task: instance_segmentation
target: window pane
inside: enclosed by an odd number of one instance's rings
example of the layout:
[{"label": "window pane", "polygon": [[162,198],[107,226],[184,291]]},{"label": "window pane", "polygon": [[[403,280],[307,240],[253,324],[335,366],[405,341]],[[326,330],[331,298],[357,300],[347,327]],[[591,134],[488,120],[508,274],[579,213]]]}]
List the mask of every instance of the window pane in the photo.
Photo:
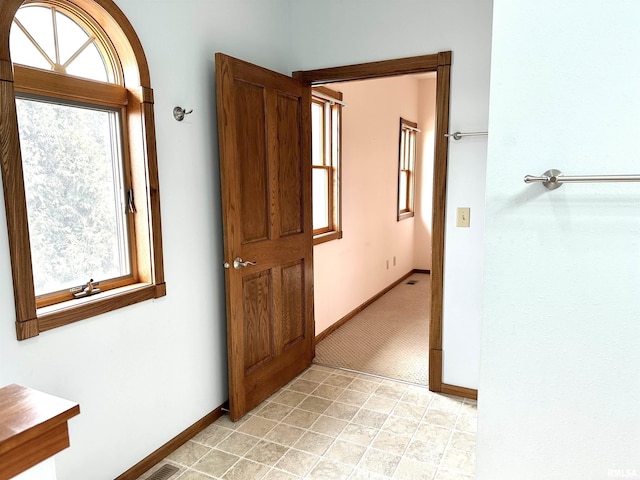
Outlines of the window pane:
[{"label": "window pane", "polygon": [[16,98],[24,174],[34,280],[36,295],[62,290],[85,283],[92,278],[97,281],[130,274],[126,223],[124,217],[124,195],[122,190],[120,132],[118,113],[114,111],[50,103],[38,99]]},{"label": "window pane", "polygon": [[329,226],[329,216],[328,203],[329,199],[328,176],[329,173],[327,169],[321,168],[313,168],[313,186],[312,184],[313,196],[312,204],[313,212],[313,229],[316,230],[330,227]]},{"label": "window pane", "polygon": [[410,132],[409,134],[409,138],[410,142],[408,155],[407,162],[407,169],[409,170],[413,170],[414,166],[415,156],[415,151],[416,147],[415,143],[416,137],[416,133],[414,132]]},{"label": "window pane", "polygon": [[67,74],[99,81],[108,82],[109,80],[103,58],[94,42],[86,48],[66,67]]},{"label": "window pane", "polygon": [[59,12],[56,12],[56,21],[58,37],[58,44],[60,60],[60,64],[65,64],[83,45],[88,40],[89,36],[78,24],[65,15]]},{"label": "window pane", "polygon": [[[55,48],[53,28],[52,11],[50,8],[37,6],[24,6],[19,9],[15,16],[34,39],[35,41],[46,54],[52,62],[55,62]],[[11,49],[12,61],[19,63],[23,61],[18,61],[16,57],[21,52],[17,52]],[[46,68],[51,68],[48,63]],[[23,64],[37,66],[28,63]]]},{"label": "window pane", "polygon": [[400,171],[399,192],[399,211],[407,211],[407,191],[408,185],[407,178],[408,180],[408,175],[407,171]]},{"label": "window pane", "polygon": [[[16,18],[33,38],[38,46],[45,52],[49,60],[38,50],[34,44],[14,21],[10,37],[12,61],[16,63],[100,81],[110,81],[109,69],[105,58],[94,42],[89,43],[92,37],[85,30],[86,26],[81,25],[66,15],[50,8],[28,6],[19,8]],[[55,24],[53,19],[55,14]]]},{"label": "window pane", "polygon": [[324,108],[322,104],[312,102],[311,106],[312,120],[312,165],[325,165],[324,156]]},{"label": "window pane", "polygon": [[38,68],[50,70],[51,69],[51,65],[42,54],[15,23],[13,23],[11,28],[10,37],[10,48],[12,61],[19,64],[32,66]]}]

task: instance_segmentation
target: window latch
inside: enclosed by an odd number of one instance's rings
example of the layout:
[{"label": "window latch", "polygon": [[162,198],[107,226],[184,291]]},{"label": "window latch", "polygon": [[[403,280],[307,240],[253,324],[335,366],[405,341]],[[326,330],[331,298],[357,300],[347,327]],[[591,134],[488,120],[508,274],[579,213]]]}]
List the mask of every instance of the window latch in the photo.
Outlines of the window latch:
[{"label": "window latch", "polygon": [[136,213],[136,209],[134,201],[134,196],[133,189],[128,189],[127,192],[127,198],[128,212],[131,213]]},{"label": "window latch", "polygon": [[101,289],[96,287],[101,283],[99,282],[94,282],[92,278],[86,284],[76,287],[71,288],[70,291],[76,299],[85,297],[93,295],[100,293]]}]

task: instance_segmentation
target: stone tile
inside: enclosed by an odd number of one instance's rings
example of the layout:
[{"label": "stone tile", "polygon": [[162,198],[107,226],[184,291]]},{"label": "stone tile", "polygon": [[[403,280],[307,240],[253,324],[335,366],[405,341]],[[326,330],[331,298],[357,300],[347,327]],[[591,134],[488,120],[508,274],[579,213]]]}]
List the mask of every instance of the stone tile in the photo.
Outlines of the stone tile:
[{"label": "stone tile", "polygon": [[352,465],[356,466],[366,451],[366,447],[338,440],[337,439],[325,454],[323,458],[346,464]]},{"label": "stone tile", "polygon": [[401,400],[406,403],[428,407],[435,395],[426,388],[418,387],[414,386],[410,386],[404,394]]},{"label": "stone tile", "polygon": [[255,413],[255,416],[263,417],[275,421],[280,421],[286,417],[291,411],[291,407],[287,405],[282,404],[273,402],[268,402],[266,405]]},{"label": "stone tile", "polygon": [[450,447],[460,450],[465,451],[474,452],[476,448],[476,439],[475,435],[470,434],[458,431],[453,431],[451,436]]},{"label": "stone tile", "polygon": [[229,429],[212,424],[192,438],[192,441],[211,447],[213,447],[230,435],[234,431]]},{"label": "stone tile", "polygon": [[239,457],[216,449],[214,449],[193,465],[192,469],[217,477],[222,477],[227,470],[239,460]]},{"label": "stone tile", "polygon": [[321,369],[314,368],[310,368],[299,376],[299,378],[309,381],[320,383],[327,379],[330,375],[330,371],[326,371]]},{"label": "stone tile", "polygon": [[343,391],[341,395],[337,398],[337,401],[355,406],[360,407],[366,402],[370,395],[369,393],[361,392],[356,390],[348,389]]},{"label": "stone tile", "polygon": [[276,465],[276,467],[292,474],[300,476],[304,476],[308,474],[316,464],[321,457],[305,452],[293,449],[290,449],[280,460]]},{"label": "stone tile", "polygon": [[407,403],[402,401],[397,404],[392,413],[393,415],[414,420],[420,421],[423,417],[428,407]]},{"label": "stone tile", "polygon": [[299,403],[305,399],[307,395],[302,393],[289,390],[282,390],[273,397],[272,401],[277,403],[286,405],[290,407],[296,407]]},{"label": "stone tile", "polygon": [[367,409],[376,411],[387,414],[391,413],[397,404],[397,400],[385,397],[381,397],[376,395],[372,395],[364,404],[363,407]]},{"label": "stone tile", "polygon": [[313,396],[309,396],[301,402],[298,406],[298,408],[305,410],[311,411],[317,413],[322,413],[331,405],[332,401],[330,400]]},{"label": "stone tile", "polygon": [[389,416],[382,428],[383,430],[403,436],[410,437],[414,434],[420,424],[419,421],[406,418],[393,416]]},{"label": "stone tile", "polygon": [[297,408],[292,410],[290,414],[281,421],[284,423],[302,428],[308,428],[319,418],[320,414],[303,410]]},{"label": "stone tile", "polygon": [[283,471],[275,469],[271,469],[263,478],[262,480],[299,480],[302,478]]},{"label": "stone tile", "polygon": [[258,443],[259,439],[239,432],[234,432],[228,437],[219,443],[216,448],[225,452],[239,456],[243,455]]},{"label": "stone tile", "polygon": [[263,476],[269,469],[269,467],[244,459],[240,459],[222,478],[225,480],[257,480],[263,477]]},{"label": "stone tile", "polygon": [[435,480],[471,480],[475,477],[461,474],[460,472],[444,470],[445,469],[440,468],[436,476]]},{"label": "stone tile", "polygon": [[477,406],[475,403],[471,404],[466,402],[461,405],[460,413],[461,415],[465,415],[470,417],[477,418]]},{"label": "stone tile", "polygon": [[360,379],[354,379],[352,383],[348,386],[349,389],[358,391],[369,394],[373,393],[379,386],[379,384],[368,380]]},{"label": "stone tile", "polygon": [[258,437],[262,437],[268,433],[277,423],[277,422],[267,419],[255,416],[251,416],[248,420],[243,423],[238,429],[238,431],[244,433]]},{"label": "stone tile", "polygon": [[376,412],[372,410],[360,409],[351,421],[358,424],[378,429],[382,427],[387,419],[388,415],[380,412]]},{"label": "stone tile", "polygon": [[392,478],[399,480],[433,480],[437,469],[436,466],[427,464],[408,458],[403,458],[396,469]]},{"label": "stone tile", "polygon": [[418,461],[435,465],[439,465],[445,449],[441,446],[419,440],[413,439],[410,443],[405,452],[404,456]]},{"label": "stone tile", "polygon": [[397,455],[403,455],[411,440],[410,438],[401,436],[387,431],[381,431],[371,444],[371,447],[390,453]]},{"label": "stone tile", "polygon": [[368,381],[373,383],[380,384],[383,382],[383,378],[373,375],[366,374],[362,373],[357,373],[356,378]]},{"label": "stone tile", "polygon": [[376,436],[379,430],[364,426],[355,424],[348,424],[337,438],[342,441],[354,443],[359,445],[368,446]]},{"label": "stone tile", "polygon": [[332,374],[323,382],[326,384],[346,388],[352,383],[354,379],[350,377],[338,374]]},{"label": "stone tile", "polygon": [[279,424],[271,430],[265,437],[265,439],[288,446],[293,446],[305,432],[303,429],[285,424]]},{"label": "stone tile", "polygon": [[477,418],[460,414],[455,423],[455,429],[468,433],[477,434]]},{"label": "stone tile", "polygon": [[344,387],[340,387],[327,384],[323,383],[318,386],[311,394],[311,395],[331,400],[334,400],[341,395],[344,390]]},{"label": "stone tile", "polygon": [[359,409],[359,407],[342,403],[335,401],[324,411],[324,415],[330,416],[336,418],[347,421],[349,421],[355,416]]},{"label": "stone tile", "polygon": [[458,415],[462,405],[462,400],[457,397],[451,397],[444,395],[436,394],[433,399],[429,406],[429,409],[434,410],[438,410]]},{"label": "stone tile", "polygon": [[475,472],[475,453],[462,451],[451,448],[447,448],[443,456],[441,467],[446,470],[455,471],[465,475],[473,475]]},{"label": "stone tile", "polygon": [[433,410],[429,408],[425,414],[423,422],[429,423],[433,425],[436,425],[447,428],[453,428],[456,422],[457,417],[456,414],[445,412],[438,410]]},{"label": "stone tile", "polygon": [[414,438],[420,440],[432,443],[441,446],[445,446],[448,444],[452,431],[450,429],[426,423],[421,423],[414,435]]},{"label": "stone tile", "polygon": [[[193,470],[187,470],[183,475],[178,478],[181,480],[211,480],[215,477],[212,477],[203,473]],[[173,478],[175,477],[171,477],[169,478]]]},{"label": "stone tile", "polygon": [[313,432],[307,432],[292,446],[296,449],[317,455],[323,455],[334,441],[334,437],[320,434]]},{"label": "stone tile", "polygon": [[389,477],[384,476],[373,473],[366,470],[358,468],[354,470],[348,480],[388,480]]},{"label": "stone tile", "polygon": [[251,417],[247,416],[235,422],[231,421],[230,417],[225,414],[216,420],[212,425],[223,427],[228,429],[235,430],[238,428],[246,421]]},{"label": "stone tile", "polygon": [[344,480],[348,479],[354,467],[324,459],[321,459],[308,476],[304,478],[314,480]]},{"label": "stone tile", "polygon": [[188,441],[176,450],[166,458],[177,464],[189,467],[211,450],[211,448],[192,441]]},{"label": "stone tile", "polygon": [[330,417],[323,415],[321,415],[318,419],[309,429],[309,430],[327,435],[334,437],[337,437],[347,424],[346,421]]},{"label": "stone tile", "polygon": [[288,450],[288,447],[264,440],[260,440],[258,444],[251,449],[245,456],[245,458],[267,465],[271,466],[275,465]]},{"label": "stone tile", "polygon": [[326,372],[330,374],[333,374],[336,370],[336,368],[332,366],[328,366],[317,364],[312,364],[309,368],[309,370],[324,372]]},{"label": "stone tile", "polygon": [[400,384],[392,385],[384,383],[378,387],[374,393],[378,396],[382,397],[389,398],[396,400],[400,400],[403,396],[407,389],[406,385]]},{"label": "stone tile", "polygon": [[402,457],[398,455],[394,455],[390,453],[373,449],[369,449],[364,455],[359,464],[359,468],[382,475],[389,477],[391,477],[396,469]]},{"label": "stone tile", "polygon": [[288,385],[287,388],[290,390],[302,393],[309,394],[318,387],[319,383],[310,381],[303,379],[297,379]]}]

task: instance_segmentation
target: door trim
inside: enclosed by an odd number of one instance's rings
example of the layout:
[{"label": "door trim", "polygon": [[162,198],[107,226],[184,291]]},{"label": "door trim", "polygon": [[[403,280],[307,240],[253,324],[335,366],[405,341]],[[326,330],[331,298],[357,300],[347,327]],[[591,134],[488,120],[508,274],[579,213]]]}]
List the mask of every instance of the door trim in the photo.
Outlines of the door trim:
[{"label": "door trim", "polygon": [[442,326],[445,226],[446,196],[448,152],[448,139],[443,135],[448,132],[449,123],[451,50],[435,54],[312,70],[294,72],[293,77],[311,85],[315,84],[368,79],[428,72],[437,72],[436,101],[435,151],[434,158],[433,185],[431,290],[431,308],[429,342],[429,390],[436,392],[442,392]]}]

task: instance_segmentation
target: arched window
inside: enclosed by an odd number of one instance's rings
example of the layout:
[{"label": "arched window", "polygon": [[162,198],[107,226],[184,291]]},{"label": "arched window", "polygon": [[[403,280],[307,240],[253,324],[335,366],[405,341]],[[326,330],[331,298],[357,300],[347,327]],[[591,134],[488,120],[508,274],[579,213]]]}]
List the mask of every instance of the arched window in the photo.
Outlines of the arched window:
[{"label": "arched window", "polygon": [[0,107],[3,119],[0,123],[0,150],[13,274],[18,339],[25,339],[52,328],[165,294],[161,238],[157,167],[153,113],[153,98],[146,61],[140,42],[123,14],[111,0],[50,0],[44,1],[4,0],[0,8]]}]

